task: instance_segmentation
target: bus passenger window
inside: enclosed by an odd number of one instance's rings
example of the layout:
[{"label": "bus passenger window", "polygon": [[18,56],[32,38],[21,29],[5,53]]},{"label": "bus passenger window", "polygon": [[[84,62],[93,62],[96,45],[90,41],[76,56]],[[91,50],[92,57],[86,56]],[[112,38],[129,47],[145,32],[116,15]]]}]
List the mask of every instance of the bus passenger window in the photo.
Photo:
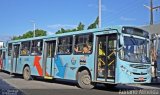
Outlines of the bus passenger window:
[{"label": "bus passenger window", "polygon": [[20,53],[22,56],[27,55],[31,54],[30,53],[30,41],[26,41],[28,42],[22,42],[21,45],[21,49]]},{"label": "bus passenger window", "polygon": [[67,36],[69,37],[63,37],[59,38],[58,50],[58,54],[71,54],[72,52],[72,36]]},{"label": "bus passenger window", "polygon": [[2,55],[2,50],[0,50],[0,59]]},{"label": "bus passenger window", "polygon": [[12,44],[10,42],[8,45],[8,56],[11,56],[12,48]]},{"label": "bus passenger window", "polygon": [[80,35],[76,36],[75,44],[74,51],[76,54],[80,54],[81,53],[85,54],[93,52],[92,51],[92,50],[93,36],[90,34],[86,35]]},{"label": "bus passenger window", "polygon": [[32,41],[31,51],[31,55],[41,55],[42,53],[43,44],[43,40],[36,40]]}]

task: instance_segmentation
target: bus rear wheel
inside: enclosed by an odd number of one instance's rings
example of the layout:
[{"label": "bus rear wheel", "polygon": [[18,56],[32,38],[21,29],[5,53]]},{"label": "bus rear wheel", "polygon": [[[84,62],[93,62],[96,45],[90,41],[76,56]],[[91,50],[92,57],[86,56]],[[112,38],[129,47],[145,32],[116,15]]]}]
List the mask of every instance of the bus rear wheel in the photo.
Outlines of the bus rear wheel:
[{"label": "bus rear wheel", "polygon": [[83,88],[84,89],[91,89],[95,86],[91,83],[91,76],[90,76],[88,71],[86,70],[82,70],[84,71],[79,72],[78,77],[78,83],[79,87]]},{"label": "bus rear wheel", "polygon": [[23,78],[26,80],[31,80],[31,72],[29,67],[27,65],[23,70]]}]

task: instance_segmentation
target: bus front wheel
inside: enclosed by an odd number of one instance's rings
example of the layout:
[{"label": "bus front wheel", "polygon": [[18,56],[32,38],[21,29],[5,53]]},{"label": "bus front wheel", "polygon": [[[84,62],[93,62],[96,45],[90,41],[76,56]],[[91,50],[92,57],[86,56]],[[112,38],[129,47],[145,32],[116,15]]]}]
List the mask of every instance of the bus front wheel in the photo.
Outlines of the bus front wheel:
[{"label": "bus front wheel", "polygon": [[23,78],[26,80],[30,80],[31,78],[31,72],[29,67],[27,65],[23,70]]},{"label": "bus front wheel", "polygon": [[79,72],[78,77],[78,83],[79,87],[83,88],[84,89],[91,89],[95,86],[91,83],[91,76],[90,76],[88,71],[86,70],[82,70],[84,71]]}]

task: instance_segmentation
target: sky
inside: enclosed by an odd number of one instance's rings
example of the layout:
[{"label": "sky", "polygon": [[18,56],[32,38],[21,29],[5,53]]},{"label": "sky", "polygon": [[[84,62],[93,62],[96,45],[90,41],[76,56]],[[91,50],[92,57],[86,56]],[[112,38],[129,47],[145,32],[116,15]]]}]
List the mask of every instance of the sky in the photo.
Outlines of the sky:
[{"label": "sky", "polygon": [[[54,34],[57,30],[61,28],[70,29],[74,28],[81,22],[85,25],[85,29],[89,25],[94,22],[94,21],[98,15],[98,0],[0,0],[0,41],[7,40],[12,37],[21,35],[27,32],[28,31],[33,30],[33,21],[36,25],[36,29],[42,29],[47,31],[48,35],[50,35]],[[149,10],[143,5],[149,5],[150,0],[102,0],[102,27],[117,25],[145,25],[149,24]],[[154,11],[154,19],[155,23],[156,23],[160,22],[160,9],[156,11]],[[154,2],[154,6],[156,6],[160,5],[160,0],[153,0]]]}]

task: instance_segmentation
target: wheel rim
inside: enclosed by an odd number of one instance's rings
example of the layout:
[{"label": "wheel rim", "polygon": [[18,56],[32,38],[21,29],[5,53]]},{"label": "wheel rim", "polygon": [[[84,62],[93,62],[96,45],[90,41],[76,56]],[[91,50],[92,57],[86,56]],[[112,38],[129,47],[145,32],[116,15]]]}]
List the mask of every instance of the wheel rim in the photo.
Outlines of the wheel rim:
[{"label": "wheel rim", "polygon": [[24,76],[27,80],[28,79],[30,74],[29,70],[27,69],[25,69]]},{"label": "wheel rim", "polygon": [[84,75],[83,77],[82,75],[81,81],[82,79],[82,83],[86,85],[90,85],[91,82],[90,77],[89,75]]}]

